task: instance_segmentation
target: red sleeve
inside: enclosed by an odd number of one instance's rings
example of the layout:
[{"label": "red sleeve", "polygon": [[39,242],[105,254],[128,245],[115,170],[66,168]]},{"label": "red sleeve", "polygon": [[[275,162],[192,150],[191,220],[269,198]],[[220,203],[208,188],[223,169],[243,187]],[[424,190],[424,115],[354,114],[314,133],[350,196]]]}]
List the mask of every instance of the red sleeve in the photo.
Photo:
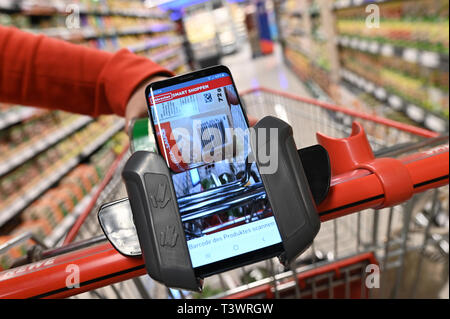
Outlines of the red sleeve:
[{"label": "red sleeve", "polygon": [[58,109],[95,116],[102,114],[114,113],[123,116],[128,99],[136,88],[145,80],[155,75],[173,75],[171,72],[148,59],[136,55],[125,49],[121,50],[114,54],[81,46],[39,35],[33,35],[14,28],[0,27],[0,101],[9,103]]}]

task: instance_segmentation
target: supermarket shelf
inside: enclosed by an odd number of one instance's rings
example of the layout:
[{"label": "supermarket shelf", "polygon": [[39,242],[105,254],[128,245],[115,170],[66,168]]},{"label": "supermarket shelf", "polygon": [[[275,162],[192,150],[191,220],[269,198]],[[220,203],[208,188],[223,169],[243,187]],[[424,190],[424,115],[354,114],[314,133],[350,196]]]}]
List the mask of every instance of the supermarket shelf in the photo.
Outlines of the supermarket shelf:
[{"label": "supermarket shelf", "polygon": [[345,69],[341,69],[341,78],[353,86],[363,91],[368,94],[370,94],[379,101],[385,104],[396,111],[402,112],[409,118],[415,122],[431,130],[438,132],[445,132],[449,129],[447,120],[423,108],[413,104],[394,94],[391,94],[383,88],[378,86],[374,83],[355,73]]},{"label": "supermarket shelf", "polygon": [[335,10],[346,9],[346,8],[359,7],[365,5],[374,4],[378,4],[391,1],[399,1],[397,0],[336,0],[333,5],[333,9]]},{"label": "supermarket shelf", "polygon": [[169,31],[173,30],[174,26],[170,23],[158,23],[160,24],[155,24],[148,26],[138,26],[124,27],[118,30],[117,29],[117,34],[121,36],[122,35],[139,34],[146,33],[156,33]]},{"label": "supermarket shelf", "polygon": [[0,113],[0,130],[4,129],[9,126],[20,122],[27,119],[36,114],[40,112],[40,110],[32,107],[21,107],[17,110],[12,110]]},{"label": "supermarket shelf", "polygon": [[[131,45],[127,47],[130,51],[135,53],[138,52],[146,51],[147,50],[165,45],[174,44],[178,44],[182,42],[177,38],[175,37],[162,36],[162,37],[153,38],[153,39],[137,43],[133,45]],[[176,40],[171,40],[171,39],[175,39]]]},{"label": "supermarket shelf", "polygon": [[166,65],[163,66],[171,71],[174,71],[181,66],[185,64],[185,63],[184,59],[177,59],[177,60]]},{"label": "supermarket shelf", "polygon": [[25,147],[25,149],[18,154],[14,153],[8,158],[0,162],[0,176],[8,172],[22,164],[31,158],[35,156],[41,152],[47,149],[61,140],[72,134],[76,131],[94,120],[90,117],[86,116],[80,116],[80,118],[76,120],[72,123],[66,126],[59,129],[55,132],[51,132],[37,142]]},{"label": "supermarket shelf", "polygon": [[84,27],[77,29],[69,29],[61,27],[38,29],[22,29],[25,31],[37,34],[43,34],[47,36],[63,39],[68,41],[80,39],[89,39],[105,37],[111,37],[140,34],[159,33],[173,30],[173,25],[169,23],[162,23],[160,24],[155,24],[148,26],[134,26],[117,29],[112,28],[99,31],[91,27]]},{"label": "supermarket shelf", "polygon": [[42,193],[46,190],[54,183],[65,175],[78,164],[79,160],[77,157],[71,159],[61,167],[56,170],[53,174],[49,176],[43,177],[41,182],[35,187],[25,194],[16,199],[15,203],[11,205],[7,208],[0,212],[0,226],[2,226],[8,221],[15,216],[22,210],[30,204]]},{"label": "supermarket shelf", "polygon": [[311,57],[312,53],[310,53],[306,51],[297,44],[291,41],[285,41],[286,46],[292,50],[297,52],[303,55],[307,58],[308,58],[309,62],[310,65],[315,68],[322,71],[322,72],[329,73],[330,71],[321,66],[317,63],[315,61],[314,57]]},{"label": "supermarket shelf", "polygon": [[297,52],[301,54],[310,60],[310,53],[304,50],[301,46],[296,43],[291,41],[287,41],[285,40],[284,42],[286,46],[287,47],[292,50]]},{"label": "supermarket shelf", "polygon": [[90,193],[86,196],[77,204],[72,212],[61,221],[58,225],[44,240],[45,245],[48,247],[54,247],[57,243],[67,232],[70,229],[77,219],[88,206],[99,187],[98,185],[92,189]]},{"label": "supermarket shelf", "polygon": [[84,148],[80,154],[81,157],[84,158],[89,156],[97,149],[102,145],[108,141],[115,133],[121,130],[124,126],[124,120],[120,119],[96,140]]},{"label": "supermarket shelf", "polygon": [[110,10],[112,9],[104,10],[99,10],[93,9],[81,8],[80,11],[81,14],[91,15],[110,16],[135,17],[133,18],[149,18],[160,19],[167,18],[167,15],[163,13],[146,12],[142,12],[139,10],[129,10],[125,9],[121,10]]},{"label": "supermarket shelf", "polygon": [[[26,5],[19,5],[11,0],[6,1],[4,0],[0,2],[0,11],[19,13],[23,15],[38,16],[47,16],[57,14],[67,15],[68,11],[67,3],[56,3],[53,5],[38,6],[34,5],[30,6]],[[107,16],[118,16],[136,18],[153,18],[160,19],[168,17],[165,13],[147,12],[143,12],[142,10],[130,9],[121,9],[121,10],[105,8],[91,9],[82,4],[77,4],[80,14],[84,15]]]},{"label": "supermarket shelf", "polygon": [[151,58],[154,62],[158,62],[157,63],[166,59],[180,52],[181,48],[179,47],[173,47],[164,51],[151,56]]},{"label": "supermarket shelf", "polygon": [[355,37],[343,36],[338,37],[338,44],[343,47],[349,48],[373,54],[378,54],[387,57],[395,56],[401,58],[407,62],[418,64],[425,67],[430,68],[444,70],[448,70],[449,66],[449,57],[445,55],[430,51],[420,50],[415,48],[401,47],[386,43],[384,44],[374,40],[366,40]]},{"label": "supermarket shelf", "polygon": [[[281,15],[282,14],[289,16],[300,18],[304,15],[304,13],[303,11],[298,9],[296,10],[290,11],[286,9],[282,9],[281,11]],[[310,17],[316,17],[320,16],[320,10],[317,8],[311,8],[306,12],[308,13]]]},{"label": "supermarket shelf", "polygon": [[326,92],[316,83],[314,81],[312,78],[305,78],[305,74],[299,69],[298,68],[296,64],[292,62],[289,58],[285,56],[284,60],[287,65],[294,73],[304,84],[310,93],[315,99],[329,103],[330,103],[334,102],[332,100]]},{"label": "supermarket shelf", "polygon": [[14,217],[30,204],[37,199],[38,196],[48,189],[55,183],[77,166],[80,162],[91,155],[96,149],[102,145],[116,133],[124,127],[124,120],[122,119],[117,122],[101,136],[83,149],[80,154],[74,157],[69,160],[50,175],[44,174],[37,186],[33,188],[15,201],[16,202],[0,212],[0,227]]},{"label": "supermarket shelf", "polygon": [[[331,72],[318,64],[312,59],[310,54],[302,49],[299,45],[295,44],[296,43],[286,41],[286,46],[290,49],[299,53],[307,58],[309,67],[311,69],[310,80],[316,84],[320,87],[322,91],[326,92],[325,96],[328,96],[330,94],[327,90],[329,85],[327,79],[327,83],[322,83],[324,82],[319,80],[320,76],[325,77],[329,80],[329,73]],[[295,64],[289,61],[291,66],[291,67],[295,68]],[[301,72],[295,72],[299,74]]]}]

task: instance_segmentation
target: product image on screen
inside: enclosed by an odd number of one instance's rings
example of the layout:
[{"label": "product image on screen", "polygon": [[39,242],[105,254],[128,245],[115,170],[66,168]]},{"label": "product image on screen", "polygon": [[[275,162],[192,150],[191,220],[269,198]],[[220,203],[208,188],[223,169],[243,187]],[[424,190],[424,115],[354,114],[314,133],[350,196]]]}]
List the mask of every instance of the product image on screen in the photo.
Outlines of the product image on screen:
[{"label": "product image on screen", "polygon": [[248,126],[230,75],[226,73],[219,73],[157,89],[150,89],[148,98],[151,117],[160,154],[164,157],[172,172],[172,176],[182,222],[193,267],[195,268],[227,260],[253,252],[274,251],[280,247],[281,238],[256,164],[246,162],[249,152]]}]

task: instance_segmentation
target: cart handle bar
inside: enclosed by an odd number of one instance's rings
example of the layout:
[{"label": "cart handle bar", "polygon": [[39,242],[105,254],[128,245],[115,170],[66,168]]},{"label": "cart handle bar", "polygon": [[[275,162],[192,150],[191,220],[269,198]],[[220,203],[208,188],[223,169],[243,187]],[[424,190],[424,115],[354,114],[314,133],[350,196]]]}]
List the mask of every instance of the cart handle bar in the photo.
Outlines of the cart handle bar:
[{"label": "cart handle bar", "polygon": [[[146,273],[142,258],[126,257],[115,250],[109,242],[100,244],[12,269],[0,272],[0,298],[60,298],[67,297],[122,281],[142,275]],[[383,186],[379,178],[367,169],[358,168],[351,171],[332,177],[330,191],[328,197],[318,207],[320,218],[322,222],[366,209],[381,207],[386,199]],[[413,184],[413,194],[449,184],[449,143],[399,159],[408,171]]]}]

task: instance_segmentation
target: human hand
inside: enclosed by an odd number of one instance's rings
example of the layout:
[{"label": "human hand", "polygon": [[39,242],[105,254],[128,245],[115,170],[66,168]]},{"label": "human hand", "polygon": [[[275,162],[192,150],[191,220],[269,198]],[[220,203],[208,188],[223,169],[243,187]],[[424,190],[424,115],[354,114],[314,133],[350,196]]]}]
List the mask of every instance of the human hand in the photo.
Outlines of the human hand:
[{"label": "human hand", "polygon": [[125,114],[125,129],[128,133],[128,128],[131,121],[136,118],[140,118],[147,117],[148,115],[147,102],[145,98],[145,89],[150,83],[168,78],[164,76],[154,76],[149,79],[143,83],[134,91],[129,100],[126,107]]},{"label": "human hand", "polygon": [[[225,93],[227,100],[229,106],[234,105],[238,105],[239,103],[238,97],[237,96],[233,91],[228,88],[225,88]],[[250,127],[254,126],[258,121],[258,119],[257,118],[250,115],[247,115],[247,117]]]}]

